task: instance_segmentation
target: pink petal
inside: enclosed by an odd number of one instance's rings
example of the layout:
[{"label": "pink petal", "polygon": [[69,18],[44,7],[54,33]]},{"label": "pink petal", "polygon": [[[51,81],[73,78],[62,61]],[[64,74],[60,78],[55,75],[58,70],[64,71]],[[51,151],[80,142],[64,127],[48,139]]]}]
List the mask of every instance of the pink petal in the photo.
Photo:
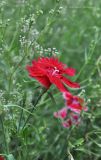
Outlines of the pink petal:
[{"label": "pink petal", "polygon": [[82,106],[79,104],[73,104],[66,106],[71,110],[77,113],[80,113],[82,110]]},{"label": "pink petal", "polygon": [[54,112],[54,116],[55,118],[59,118],[58,112]]},{"label": "pink petal", "polygon": [[66,92],[63,92],[63,98],[66,100],[68,100],[74,96],[67,90]]},{"label": "pink petal", "polygon": [[62,119],[66,118],[67,114],[67,108],[65,107],[66,108],[62,108],[58,113]]},{"label": "pink petal", "polygon": [[79,115],[72,113],[71,112],[71,116],[74,121],[77,122],[79,118]]},{"label": "pink petal", "polygon": [[84,112],[85,111],[88,111],[88,107],[83,107]]},{"label": "pink petal", "polygon": [[72,126],[72,122],[71,119],[69,119],[67,120],[62,123],[63,127],[68,128]]},{"label": "pink petal", "polygon": [[63,108],[57,112],[54,112],[54,117],[57,118],[61,118],[62,119],[66,118],[67,114],[67,108],[65,107]]}]

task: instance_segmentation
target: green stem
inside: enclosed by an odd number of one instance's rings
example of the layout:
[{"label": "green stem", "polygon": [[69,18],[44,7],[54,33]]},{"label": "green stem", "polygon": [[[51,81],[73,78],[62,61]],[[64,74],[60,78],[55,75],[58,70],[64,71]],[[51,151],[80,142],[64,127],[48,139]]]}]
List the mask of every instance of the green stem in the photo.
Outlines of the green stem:
[{"label": "green stem", "polygon": [[8,155],[9,152],[8,145],[6,140],[6,136],[4,124],[2,119],[2,115],[0,115],[0,118],[2,130],[4,139],[5,147],[6,152]]},{"label": "green stem", "polygon": [[23,110],[22,108],[20,115],[19,123],[17,131],[19,132],[20,128],[23,115]]},{"label": "green stem", "polygon": [[[47,89],[43,89],[42,93],[41,93],[35,102],[34,106],[31,110],[31,114],[40,100],[41,98],[44,94],[45,93],[47,92]],[[26,120],[24,124],[22,129],[24,129],[24,128],[29,120],[31,116],[32,115],[29,115]]]},{"label": "green stem", "polygon": [[[80,70],[78,74],[75,78],[75,81],[79,78],[81,74],[85,69],[85,68],[89,63],[92,58],[92,57],[94,53],[95,48],[96,48],[97,41],[96,39],[93,45],[93,46],[90,47],[87,60],[83,65]],[[91,43],[92,45],[92,42]]]},{"label": "green stem", "polygon": [[26,52],[25,54],[22,58],[21,60],[17,65],[14,70],[11,74],[9,80],[8,92],[10,93],[11,84],[12,80],[12,78],[14,74],[19,67],[20,65],[23,61],[26,56]]},{"label": "green stem", "polygon": [[18,131],[19,132],[22,120],[23,116],[23,109],[25,105],[26,99],[26,93],[25,93],[23,98],[22,107],[19,120]]},{"label": "green stem", "polygon": [[49,92],[47,92],[51,99],[54,105],[56,105],[56,102],[52,94],[50,93],[52,92],[47,91]]},{"label": "green stem", "polygon": [[[8,92],[10,93],[11,84],[12,80],[12,78],[14,74],[19,67],[21,63],[22,63],[25,58],[26,56],[27,58],[28,52],[28,48],[30,47],[26,46],[25,50],[25,54],[24,55],[20,61],[17,65],[14,70],[10,75],[9,79]],[[11,50],[14,42],[17,34],[18,32],[16,30],[15,35],[11,43],[11,46],[8,52],[9,54]],[[28,37],[29,35],[29,31],[30,33],[31,25],[28,31]]]}]

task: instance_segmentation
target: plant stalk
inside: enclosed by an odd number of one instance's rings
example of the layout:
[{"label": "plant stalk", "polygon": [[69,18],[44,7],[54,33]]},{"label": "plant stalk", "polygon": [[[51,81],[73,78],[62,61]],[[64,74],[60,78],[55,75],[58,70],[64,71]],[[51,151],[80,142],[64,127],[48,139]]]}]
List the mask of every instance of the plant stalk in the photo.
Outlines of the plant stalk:
[{"label": "plant stalk", "polygon": [[[43,89],[41,94],[39,96],[35,102],[34,106],[31,110],[31,114],[32,113],[38,103],[43,95],[47,92],[47,89]],[[29,120],[31,116],[32,115],[29,115],[26,120],[24,124],[22,129],[24,129],[24,128]]]}]

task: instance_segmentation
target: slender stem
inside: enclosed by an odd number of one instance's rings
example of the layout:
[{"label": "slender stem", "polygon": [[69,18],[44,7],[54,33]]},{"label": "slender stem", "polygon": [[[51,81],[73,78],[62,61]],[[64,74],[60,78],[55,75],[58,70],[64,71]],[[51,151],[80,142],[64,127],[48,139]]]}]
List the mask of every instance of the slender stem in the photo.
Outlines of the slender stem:
[{"label": "slender stem", "polygon": [[19,133],[20,128],[23,115],[23,109],[22,109],[20,114],[19,123],[17,131],[18,130]]},{"label": "slender stem", "polygon": [[[17,64],[13,72],[10,74],[10,77],[9,77],[9,85],[8,85],[8,91],[10,94],[11,82],[12,82],[12,78],[18,68],[19,68],[20,65],[28,54],[28,47],[26,47],[24,56],[22,58],[19,63]],[[16,37],[16,33],[15,33],[15,36],[14,39],[12,40],[12,42],[11,42],[11,46],[8,52],[10,52],[13,44],[15,40],[15,37]],[[32,27],[30,26],[29,30],[28,30],[28,33],[30,32],[30,28]],[[17,33],[18,33],[18,32]],[[28,34],[29,35],[29,34]]]},{"label": "slender stem", "polygon": [[26,93],[25,93],[23,98],[22,107],[19,120],[18,131],[19,132],[22,120],[23,116],[23,109],[25,105],[26,99]]},{"label": "slender stem", "polygon": [[[42,93],[41,93],[35,102],[34,106],[31,110],[31,114],[40,100],[44,93],[46,93],[47,89],[43,89]],[[22,129],[24,129],[24,128],[29,120],[31,116],[32,115],[29,115],[26,120],[24,124]]]},{"label": "slender stem", "polygon": [[47,91],[49,92],[47,92],[51,99],[54,105],[56,105],[56,102],[52,94],[50,93],[52,92]]},{"label": "slender stem", "polygon": [[6,139],[6,135],[4,125],[2,118],[2,115],[0,115],[0,118],[2,129],[4,140],[6,153],[8,154],[9,152],[8,145]]},{"label": "slender stem", "polygon": [[11,86],[12,78],[14,74],[19,67],[19,66],[23,61],[26,56],[26,52],[25,54],[22,58],[21,60],[17,65],[14,70],[11,74],[9,78],[9,81],[8,92],[10,95]]},{"label": "slender stem", "polygon": [[[93,46],[90,47],[89,52],[89,54],[87,60],[83,65],[80,70],[78,74],[75,78],[75,82],[76,81],[84,70],[85,68],[88,64],[92,58],[92,57],[94,53],[95,47],[96,49],[97,40],[95,40],[95,44],[94,42]],[[92,41],[91,44],[92,45]]]}]

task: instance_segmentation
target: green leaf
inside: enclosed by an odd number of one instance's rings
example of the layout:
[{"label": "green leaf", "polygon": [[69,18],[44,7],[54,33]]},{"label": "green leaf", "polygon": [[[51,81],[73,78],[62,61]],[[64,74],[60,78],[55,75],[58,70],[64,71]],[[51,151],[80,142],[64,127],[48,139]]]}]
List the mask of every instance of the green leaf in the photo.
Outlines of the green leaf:
[{"label": "green leaf", "polygon": [[10,154],[7,156],[7,160],[15,160],[14,156],[11,154]]},{"label": "green leaf", "polygon": [[74,159],[71,153],[70,152],[69,150],[68,152],[69,156],[69,160],[74,160]]},{"label": "green leaf", "polygon": [[75,146],[79,146],[83,144],[84,140],[85,139],[81,138],[77,140],[74,144]]}]

